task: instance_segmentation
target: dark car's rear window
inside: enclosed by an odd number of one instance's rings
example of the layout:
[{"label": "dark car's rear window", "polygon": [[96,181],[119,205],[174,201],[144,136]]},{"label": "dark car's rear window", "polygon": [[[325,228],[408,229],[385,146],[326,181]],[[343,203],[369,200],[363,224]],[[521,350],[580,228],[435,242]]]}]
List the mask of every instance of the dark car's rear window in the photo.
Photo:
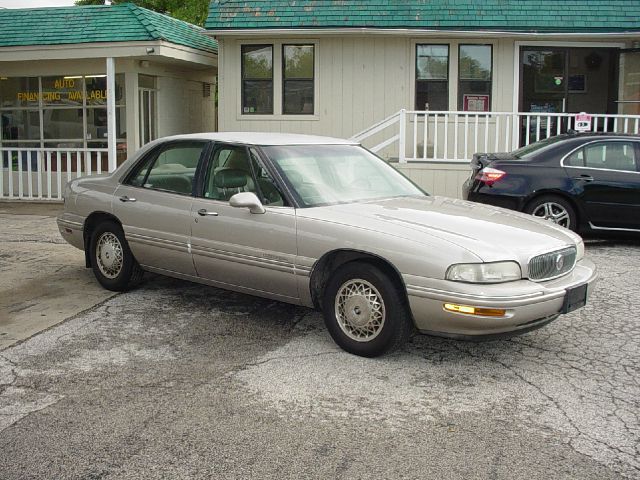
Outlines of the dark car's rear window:
[{"label": "dark car's rear window", "polygon": [[544,149],[551,148],[557,143],[561,141],[566,140],[566,136],[554,136],[528,145],[520,148],[511,152],[514,158],[525,159],[543,152]]}]

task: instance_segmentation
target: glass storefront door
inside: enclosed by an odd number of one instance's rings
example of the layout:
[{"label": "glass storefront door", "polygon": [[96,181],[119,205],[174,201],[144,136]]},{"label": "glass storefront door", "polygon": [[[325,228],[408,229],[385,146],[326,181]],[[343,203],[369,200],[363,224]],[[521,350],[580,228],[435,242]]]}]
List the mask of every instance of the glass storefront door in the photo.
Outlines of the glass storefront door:
[{"label": "glass storefront door", "polygon": [[[616,59],[616,49],[583,47],[525,47],[520,48],[520,78],[519,111],[537,113],[578,113],[583,112],[594,114],[619,113],[616,102],[618,94]],[[546,138],[547,132],[552,135],[567,131],[567,119],[562,117],[542,116],[531,118],[529,125],[529,138],[537,138],[540,131],[540,138]],[[526,128],[523,124],[521,138],[525,138]],[[604,128],[604,121],[597,128]]]},{"label": "glass storefront door", "polygon": [[523,48],[521,52],[522,83],[521,90],[521,111],[528,112],[549,112],[560,113],[566,111],[567,91],[566,86],[566,68],[567,52],[563,49],[543,49]]}]

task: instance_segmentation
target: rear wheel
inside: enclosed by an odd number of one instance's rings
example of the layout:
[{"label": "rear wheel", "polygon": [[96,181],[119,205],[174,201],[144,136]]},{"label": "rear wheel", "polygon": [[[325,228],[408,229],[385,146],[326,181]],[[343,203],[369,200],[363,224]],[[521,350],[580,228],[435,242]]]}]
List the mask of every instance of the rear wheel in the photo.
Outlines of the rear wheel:
[{"label": "rear wheel", "polygon": [[569,202],[561,197],[553,195],[546,195],[534,199],[525,207],[525,212],[537,217],[546,219],[571,230],[576,231],[578,227],[577,222],[577,216],[573,207]]},{"label": "rear wheel", "polygon": [[144,273],[131,252],[121,227],[115,221],[106,221],[99,224],[92,233],[90,244],[90,255],[92,268],[97,280],[104,288],[114,291],[124,291],[130,289],[140,282]]},{"label": "rear wheel", "polygon": [[331,277],[325,289],[323,300],[323,312],[326,326],[334,341],[347,352],[366,357],[374,357],[395,350],[407,341],[413,330],[413,323],[406,300],[400,289],[383,271],[372,265],[360,262],[351,262],[340,267]]}]

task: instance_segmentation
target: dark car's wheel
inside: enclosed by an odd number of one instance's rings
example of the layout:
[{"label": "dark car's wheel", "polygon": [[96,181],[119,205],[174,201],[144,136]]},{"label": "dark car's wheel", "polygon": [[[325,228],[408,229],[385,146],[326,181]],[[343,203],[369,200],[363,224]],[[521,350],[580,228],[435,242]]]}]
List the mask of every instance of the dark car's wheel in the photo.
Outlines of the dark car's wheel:
[{"label": "dark car's wheel", "polygon": [[577,216],[574,208],[569,202],[561,197],[554,195],[545,195],[534,199],[525,207],[525,212],[534,216],[550,220],[557,224],[575,231],[578,229]]},{"label": "dark car's wheel", "polygon": [[104,288],[114,291],[124,291],[131,288],[141,281],[144,272],[133,256],[126,241],[121,227],[116,222],[106,221],[99,224],[92,233],[90,244],[90,258],[93,271],[98,281]]},{"label": "dark car's wheel", "polygon": [[366,357],[373,357],[395,350],[407,341],[413,330],[413,323],[407,302],[401,291],[401,285],[397,285],[381,270],[367,263],[351,262],[339,268],[331,277],[325,289],[323,299],[323,312],[326,326],[334,341],[347,352]]}]

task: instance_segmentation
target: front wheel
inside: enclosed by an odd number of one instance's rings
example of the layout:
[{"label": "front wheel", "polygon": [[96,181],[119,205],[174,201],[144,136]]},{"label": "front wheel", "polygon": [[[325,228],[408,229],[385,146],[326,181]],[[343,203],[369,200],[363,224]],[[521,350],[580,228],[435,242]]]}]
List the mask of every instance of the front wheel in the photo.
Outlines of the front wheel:
[{"label": "front wheel", "polygon": [[360,262],[351,262],[342,266],[333,274],[328,283],[323,296],[323,312],[326,327],[336,343],[347,352],[364,357],[374,357],[395,350],[407,341],[413,330],[413,323],[406,299],[401,291],[401,285],[396,285],[383,271],[372,265]]},{"label": "front wheel", "polygon": [[525,207],[525,212],[537,217],[546,219],[571,230],[576,231],[578,227],[577,222],[577,216],[573,207],[568,201],[558,196],[552,195],[544,195],[533,200]]},{"label": "front wheel", "polygon": [[90,256],[92,268],[97,281],[105,288],[113,291],[125,291],[136,285],[142,279],[143,271],[133,256],[126,241],[121,227],[114,221],[105,221],[98,225],[92,234],[90,244]]}]

